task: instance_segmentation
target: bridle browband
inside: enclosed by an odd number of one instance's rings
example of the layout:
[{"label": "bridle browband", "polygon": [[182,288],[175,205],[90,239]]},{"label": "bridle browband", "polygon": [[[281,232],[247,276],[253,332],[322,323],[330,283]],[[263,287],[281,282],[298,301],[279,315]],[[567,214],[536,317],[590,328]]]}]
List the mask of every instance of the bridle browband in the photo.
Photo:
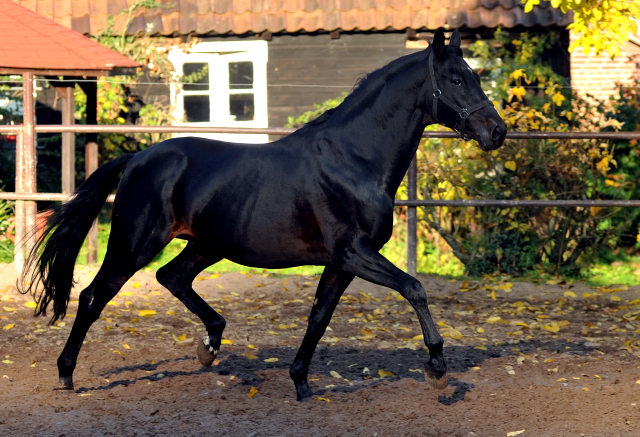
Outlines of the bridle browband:
[{"label": "bridle browband", "polygon": [[486,106],[493,106],[493,103],[488,98],[485,100],[469,108],[461,108],[453,102],[442,95],[442,91],[438,87],[435,77],[435,72],[433,66],[433,59],[435,56],[432,50],[429,56],[429,67],[433,92],[433,107],[432,116],[436,123],[439,123],[437,113],[438,101],[440,100],[458,113],[461,119],[461,128],[459,132],[462,138],[466,141],[470,139],[465,132],[465,123],[467,118],[473,113]]}]

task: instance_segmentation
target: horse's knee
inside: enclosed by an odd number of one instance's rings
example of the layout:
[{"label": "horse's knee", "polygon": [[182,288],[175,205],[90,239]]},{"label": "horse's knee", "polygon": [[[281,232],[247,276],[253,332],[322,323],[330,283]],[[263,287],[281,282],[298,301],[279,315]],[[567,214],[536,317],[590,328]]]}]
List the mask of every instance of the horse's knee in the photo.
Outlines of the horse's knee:
[{"label": "horse's knee", "polygon": [[419,281],[414,278],[410,278],[403,286],[405,298],[412,303],[423,304],[427,304],[427,296],[426,292]]}]

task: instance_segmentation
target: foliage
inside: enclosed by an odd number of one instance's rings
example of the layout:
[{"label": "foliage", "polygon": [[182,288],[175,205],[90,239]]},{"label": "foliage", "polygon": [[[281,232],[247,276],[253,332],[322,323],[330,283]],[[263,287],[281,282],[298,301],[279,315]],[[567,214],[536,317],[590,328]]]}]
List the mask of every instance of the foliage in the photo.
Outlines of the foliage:
[{"label": "foliage", "polygon": [[7,263],[13,261],[13,241],[15,237],[12,219],[14,215],[12,204],[12,202],[0,200],[0,263]]},{"label": "foliage", "polygon": [[340,96],[326,100],[320,104],[314,104],[315,109],[305,112],[297,117],[289,116],[288,121],[285,127],[292,128],[298,128],[321,115],[328,110],[336,107],[341,104],[348,94],[349,93],[343,92]]},{"label": "foliage", "polygon": [[[156,80],[160,83],[174,83],[196,81],[204,72],[197,72],[186,78],[177,77],[174,67],[168,57],[170,50],[187,51],[198,41],[194,38],[188,43],[183,43],[178,39],[151,36],[153,29],[133,35],[128,35],[127,30],[133,19],[143,9],[174,7],[154,0],[138,0],[127,7],[116,17],[109,15],[107,27],[92,39],[97,42],[138,62],[142,67],[138,68],[135,77],[123,76],[106,77],[98,79],[98,124],[119,125],[129,124],[158,125],[170,124],[174,122],[171,105],[160,100],[143,102],[140,97],[135,95],[135,82],[141,79],[148,80]],[[101,160],[109,160],[123,153],[139,151],[151,145],[171,137],[171,134],[151,134],[142,133],[129,135],[117,134],[99,134]],[[86,95],[76,86],[76,119],[84,120],[86,112]],[[120,19],[120,27],[116,26],[116,18]]]},{"label": "foliage", "polygon": [[[615,146],[608,142],[565,140],[507,140],[501,150],[485,153],[460,139],[424,141],[418,153],[419,179],[423,198],[440,199],[609,199],[620,198],[633,184],[625,174],[616,174]],[[498,271],[515,275],[536,271],[575,275],[579,273],[578,257],[599,247],[614,247],[627,222],[618,212],[597,208],[461,208],[425,208],[421,217],[428,226],[436,230],[449,244],[457,257],[465,264],[467,272],[474,276]],[[525,34],[519,43],[511,42],[515,50],[512,54],[506,49],[500,30],[496,38],[502,43],[495,46],[480,41],[473,48],[489,71],[484,88],[493,86],[491,96],[504,98],[501,115],[512,131],[546,130],[557,131],[581,130],[590,131],[622,127],[616,119],[602,115],[604,103],[580,99],[561,90],[561,79],[540,63],[541,47],[540,41]],[[524,89],[523,82],[531,88]]]},{"label": "foliage", "polygon": [[[578,34],[578,38],[570,44],[569,52],[581,46],[586,54],[593,48],[597,57],[604,51],[607,51],[612,59],[620,54],[620,50],[629,39],[629,33],[636,34],[638,30],[638,24],[636,20],[640,17],[640,2],[636,0],[551,0],[551,7],[562,9],[563,14],[573,10],[573,21],[567,28],[573,30]],[[530,12],[534,6],[540,4],[540,0],[521,0],[525,5],[525,12]]]}]

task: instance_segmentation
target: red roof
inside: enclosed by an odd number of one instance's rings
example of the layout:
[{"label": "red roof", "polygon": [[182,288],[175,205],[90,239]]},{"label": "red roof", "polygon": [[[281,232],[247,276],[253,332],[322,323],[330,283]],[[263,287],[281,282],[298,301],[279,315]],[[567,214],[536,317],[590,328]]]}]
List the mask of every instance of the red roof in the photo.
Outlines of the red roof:
[{"label": "red roof", "polygon": [[[166,7],[146,10],[142,7],[126,29],[129,34],[146,33],[154,35],[227,34],[261,33],[268,30],[273,33],[304,31],[308,32],[341,30],[352,31],[423,29],[435,29],[441,26],[477,28],[482,26],[491,28],[501,25],[508,28],[518,26],[566,26],[572,22],[572,16],[550,6],[549,2],[543,1],[527,14],[520,0],[170,0],[160,0]],[[80,33],[94,35],[108,27],[108,16],[113,15],[115,22],[115,27],[119,32],[123,27],[125,18],[121,13],[134,0],[12,0]]]},{"label": "red roof", "polygon": [[138,63],[101,45],[79,33],[62,26],[9,0],[0,0],[0,68],[24,69],[63,70],[86,70],[101,71],[110,70],[116,67],[139,67]]}]

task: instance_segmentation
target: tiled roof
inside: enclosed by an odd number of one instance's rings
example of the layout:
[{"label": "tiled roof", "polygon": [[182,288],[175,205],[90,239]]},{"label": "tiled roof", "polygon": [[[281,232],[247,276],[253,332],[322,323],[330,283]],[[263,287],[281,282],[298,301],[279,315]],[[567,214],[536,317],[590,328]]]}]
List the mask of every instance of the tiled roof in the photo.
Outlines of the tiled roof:
[{"label": "tiled roof", "polygon": [[[324,30],[363,31],[393,29],[435,29],[442,26],[477,28],[483,26],[492,28],[501,25],[508,28],[516,26],[553,25],[565,26],[571,22],[570,17],[553,8],[545,0],[526,15],[520,0],[160,0],[169,8],[160,8],[142,12],[135,17],[128,29],[129,33],[144,31],[154,34],[168,35],[244,33],[317,31]],[[76,31],[87,34],[96,34],[107,26],[108,14],[116,16],[116,28],[121,28],[125,18],[119,15],[133,0],[12,0],[38,13]]]},{"label": "tiled roof", "polygon": [[136,67],[140,64],[93,41],[81,34],[60,25],[9,0],[0,0],[0,68],[28,69],[67,70],[110,70],[115,67]]}]

